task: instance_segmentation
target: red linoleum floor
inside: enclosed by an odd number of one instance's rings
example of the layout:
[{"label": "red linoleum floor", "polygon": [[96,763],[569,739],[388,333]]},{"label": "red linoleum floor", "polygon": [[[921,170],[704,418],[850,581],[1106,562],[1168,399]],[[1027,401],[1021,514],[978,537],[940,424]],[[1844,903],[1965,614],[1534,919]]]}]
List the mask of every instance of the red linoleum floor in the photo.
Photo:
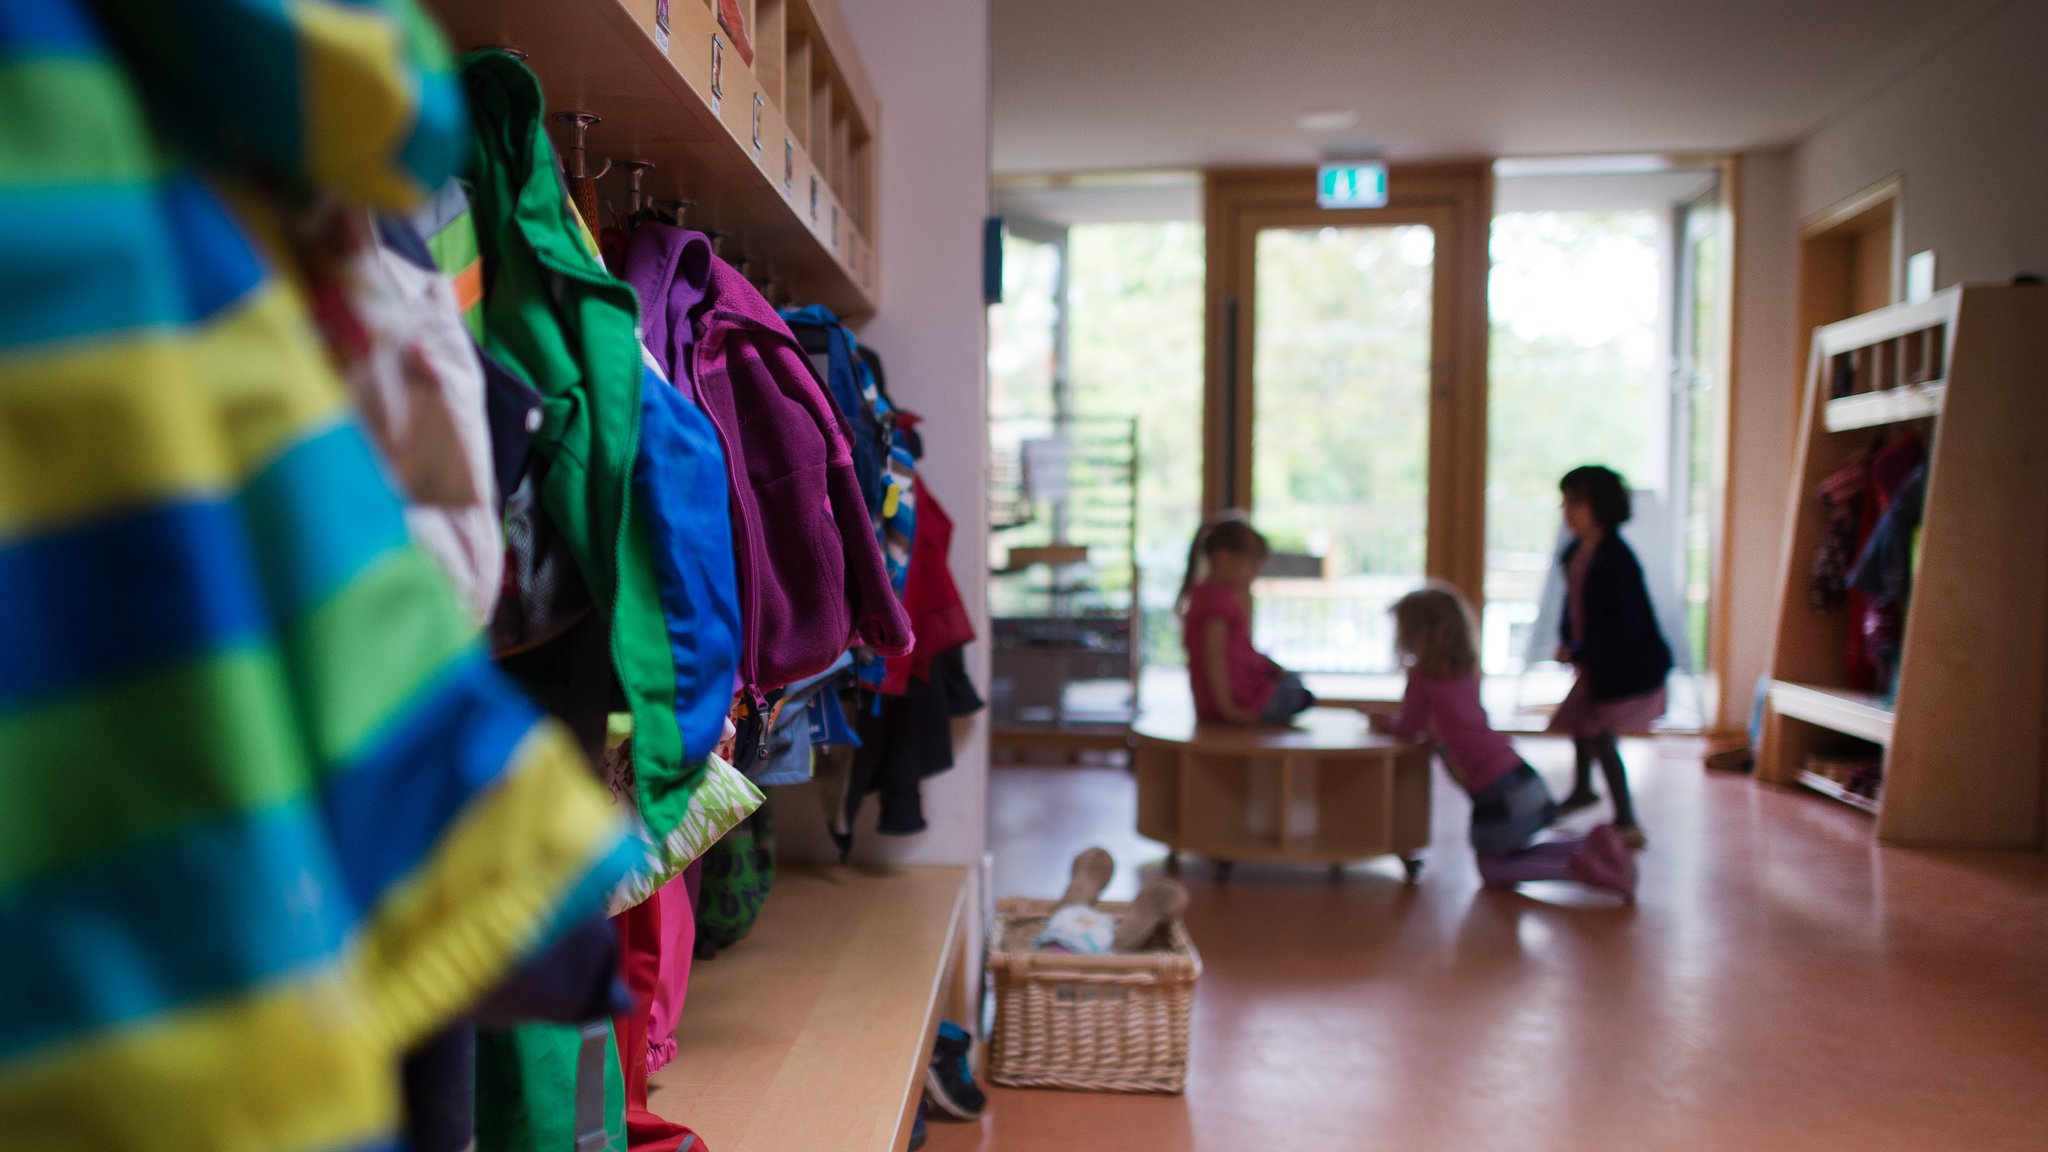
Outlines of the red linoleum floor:
[{"label": "red linoleum floor", "polygon": [[[1691,1150],[2048,1150],[2048,855],[1878,849],[1868,817],[1820,798],[1702,773],[1696,741],[1669,740],[1626,747],[1646,832],[1640,903],[1631,909],[1561,886],[1518,894],[1481,891],[1462,834],[1466,802],[1440,774],[1435,791],[1435,848],[1420,886],[1403,886],[1394,860],[1358,864],[1334,885],[1323,871],[1240,867],[1225,888],[1190,866],[1190,925],[1208,967],[1197,996],[1189,1090],[1177,1099],[994,1089],[989,1117],[973,1125],[932,1121],[929,1152],[1176,1152],[1180,1150]],[[1101,843],[1120,863],[1110,897],[1127,896],[1163,860],[1164,849],[1133,834],[1133,783],[1121,768],[995,768],[993,843],[997,895],[1058,895],[1074,852]],[[1568,745],[1531,739],[1523,750],[1562,793]]]}]

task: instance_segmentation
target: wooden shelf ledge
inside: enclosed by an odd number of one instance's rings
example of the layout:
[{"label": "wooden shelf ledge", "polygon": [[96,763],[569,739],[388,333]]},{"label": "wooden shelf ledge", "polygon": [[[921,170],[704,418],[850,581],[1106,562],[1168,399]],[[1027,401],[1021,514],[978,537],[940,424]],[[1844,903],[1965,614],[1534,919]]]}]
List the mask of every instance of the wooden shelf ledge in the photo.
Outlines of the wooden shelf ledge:
[{"label": "wooden shelf ledge", "polygon": [[[625,208],[628,182],[619,162],[642,159],[656,165],[642,185],[651,196],[693,201],[686,223],[694,229],[724,232],[730,239],[729,253],[756,261],[756,275],[771,275],[801,303],[822,303],[846,320],[873,314],[877,275],[873,247],[824,175],[824,164],[797,139],[776,99],[728,43],[721,54],[718,95],[712,91],[712,40],[723,35],[708,8],[697,0],[674,0],[666,46],[659,41],[653,0],[426,0],[459,51],[497,45],[527,52],[526,64],[540,77],[549,114],[584,111],[603,118],[587,132],[587,148],[593,170],[609,159],[614,167],[599,183],[599,202]],[[550,122],[558,152],[568,143],[558,124]],[[756,97],[760,98],[758,148],[754,140]]]},{"label": "wooden shelf ledge", "polygon": [[943,998],[955,985],[968,904],[969,870],[957,867],[873,869],[795,866],[780,869],[754,932],[727,954],[694,964],[678,1037],[679,1057],[650,1079],[652,1110],[693,1128],[716,1152],[894,1152],[907,1145]]},{"label": "wooden shelf ledge", "polygon": [[1797,782],[1812,791],[1874,816],[1879,814],[1881,806],[1879,799],[1851,791],[1835,781],[1812,771],[1801,771],[1797,777]]},{"label": "wooden shelf ledge", "polygon": [[1824,356],[1831,356],[1875,345],[1941,325],[1950,325],[1951,338],[1963,290],[1956,286],[1938,293],[1926,300],[1894,305],[1827,325],[1817,330],[1817,343]]},{"label": "wooden shelf ledge", "polygon": [[1929,383],[1855,395],[1828,400],[1824,408],[1826,428],[1831,432],[1864,429],[1939,416],[1946,393],[1946,382],[1937,381]]},{"label": "wooden shelf ledge", "polygon": [[1813,724],[1887,747],[1893,742],[1894,712],[1880,697],[1868,693],[1774,680],[1770,687],[1770,705],[1780,715]]}]

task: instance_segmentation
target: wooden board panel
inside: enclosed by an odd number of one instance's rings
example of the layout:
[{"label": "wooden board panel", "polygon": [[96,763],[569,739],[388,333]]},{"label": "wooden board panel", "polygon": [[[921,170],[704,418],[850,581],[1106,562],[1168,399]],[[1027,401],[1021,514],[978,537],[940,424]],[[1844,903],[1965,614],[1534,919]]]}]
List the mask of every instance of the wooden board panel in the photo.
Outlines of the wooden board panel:
[{"label": "wooden board panel", "polygon": [[1832,399],[1825,403],[1825,424],[1830,433],[1870,428],[1939,416],[1946,391],[1945,381],[1920,386],[1899,388]]},{"label": "wooden board panel", "polygon": [[2048,528],[2048,331],[2048,287],[1984,288],[1964,288],[1955,324],[1948,392],[1933,444],[1914,593],[1906,624],[1898,703],[1898,731],[1887,766],[1880,834],[1887,842],[2041,848],[2045,721],[2033,704],[2048,673]]},{"label": "wooden board panel", "polygon": [[1770,687],[1770,704],[1777,713],[1881,745],[1890,745],[1893,736],[1895,719],[1893,710],[1875,695],[1842,689],[1775,681]]},{"label": "wooden board panel", "polygon": [[[584,111],[603,117],[586,139],[594,169],[605,161],[653,161],[643,186],[651,195],[696,202],[686,222],[693,228],[726,232],[732,255],[746,255],[802,302],[823,303],[847,319],[873,314],[874,260],[852,256],[870,251],[842,225],[836,238],[831,225],[840,203],[829,187],[821,187],[814,212],[810,189],[817,165],[800,142],[793,151],[793,169],[784,180],[784,141],[792,136],[774,93],[763,89],[754,72],[727,45],[716,98],[711,85],[713,36],[724,36],[705,5],[679,2],[670,5],[671,32],[666,52],[657,42],[653,0],[428,0],[459,51],[494,45],[520,49],[541,81],[549,112]],[[616,168],[600,185],[600,202],[625,206],[625,173]],[[762,95],[759,148],[754,141],[755,95]],[[551,124],[558,150],[568,141],[563,129]]]},{"label": "wooden board panel", "polygon": [[836,869],[800,866],[781,869],[753,934],[723,955],[694,965],[674,1062],[651,1078],[652,1110],[693,1127],[716,1152],[895,1152],[906,1147],[942,997],[952,985],[967,904],[969,872],[964,868]]},{"label": "wooden board panel", "polygon": [[1176,745],[1192,745],[1199,751],[1238,755],[1263,753],[1317,756],[1353,757],[1362,750],[1385,750],[1385,755],[1413,749],[1413,742],[1371,732],[1365,715],[1351,709],[1318,707],[1301,714],[1289,727],[1239,727],[1198,723],[1191,713],[1145,717],[1133,729],[1140,740]]}]

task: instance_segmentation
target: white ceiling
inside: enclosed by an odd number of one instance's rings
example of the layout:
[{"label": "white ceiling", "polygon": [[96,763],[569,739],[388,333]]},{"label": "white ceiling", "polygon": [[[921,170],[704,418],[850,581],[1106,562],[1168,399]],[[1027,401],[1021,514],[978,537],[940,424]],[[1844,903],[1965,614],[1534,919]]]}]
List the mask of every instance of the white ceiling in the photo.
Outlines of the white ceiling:
[{"label": "white ceiling", "polygon": [[[994,167],[999,174],[1309,162],[1326,148],[1379,148],[1392,158],[1727,150],[1792,142],[2007,4],[2044,0],[992,0]],[[1296,119],[1315,109],[1351,109],[1360,114],[1357,128],[1329,134],[1306,133]]]}]

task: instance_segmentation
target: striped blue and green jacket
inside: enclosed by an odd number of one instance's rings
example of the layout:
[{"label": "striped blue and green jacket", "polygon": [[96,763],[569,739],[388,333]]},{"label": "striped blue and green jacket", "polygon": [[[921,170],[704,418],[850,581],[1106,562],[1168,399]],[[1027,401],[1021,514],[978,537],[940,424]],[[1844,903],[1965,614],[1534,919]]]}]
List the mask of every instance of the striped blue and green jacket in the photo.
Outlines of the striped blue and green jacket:
[{"label": "striped blue and green jacket", "polygon": [[494,673],[434,563],[409,543],[399,504],[351,413],[294,285],[269,255],[266,201],[320,191],[392,211],[416,205],[464,153],[462,101],[435,33],[406,3],[369,0],[0,0],[0,1129],[0,1145],[50,1152],[138,1149],[305,1152],[393,1147],[397,1127],[396,1054],[456,1013],[565,922],[597,908],[632,860],[611,804],[563,733]]}]

